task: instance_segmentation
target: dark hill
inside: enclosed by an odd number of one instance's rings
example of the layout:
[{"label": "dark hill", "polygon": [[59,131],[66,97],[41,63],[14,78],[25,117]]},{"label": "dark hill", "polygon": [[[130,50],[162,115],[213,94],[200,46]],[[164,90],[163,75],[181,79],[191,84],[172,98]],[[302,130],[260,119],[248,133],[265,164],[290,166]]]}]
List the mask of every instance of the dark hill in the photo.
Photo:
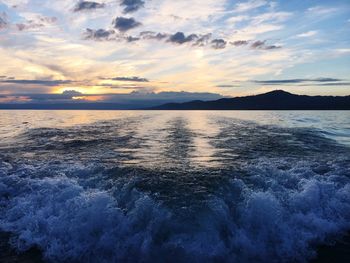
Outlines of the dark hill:
[{"label": "dark hill", "polygon": [[267,93],[251,96],[230,98],[226,98],[213,101],[192,101],[184,103],[170,103],[150,108],[154,110],[350,110],[350,96],[315,96],[297,95],[281,90],[276,90]]}]

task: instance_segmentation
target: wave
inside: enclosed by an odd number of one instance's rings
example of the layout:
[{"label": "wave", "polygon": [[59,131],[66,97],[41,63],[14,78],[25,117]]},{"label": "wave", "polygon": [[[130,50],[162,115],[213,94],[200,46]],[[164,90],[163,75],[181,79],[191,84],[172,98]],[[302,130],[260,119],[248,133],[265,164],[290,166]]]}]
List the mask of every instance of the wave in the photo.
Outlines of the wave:
[{"label": "wave", "polygon": [[0,162],[0,200],[1,214],[0,229],[14,234],[10,243],[21,252],[34,246],[39,247],[48,261],[57,262],[197,262],[272,262],[304,262],[314,256],[317,245],[331,242],[333,237],[346,233],[350,228],[350,179],[349,159],[343,156],[323,164],[322,160],[306,161],[278,158],[260,158],[244,165],[245,174],[240,176],[235,175],[217,191],[206,195],[207,199],[186,207],[172,207],[154,192],[141,192],[137,186],[137,176],[143,176],[141,170],[114,169],[113,173],[99,164],[70,164],[58,162],[54,164],[40,164],[39,168],[32,164]]}]

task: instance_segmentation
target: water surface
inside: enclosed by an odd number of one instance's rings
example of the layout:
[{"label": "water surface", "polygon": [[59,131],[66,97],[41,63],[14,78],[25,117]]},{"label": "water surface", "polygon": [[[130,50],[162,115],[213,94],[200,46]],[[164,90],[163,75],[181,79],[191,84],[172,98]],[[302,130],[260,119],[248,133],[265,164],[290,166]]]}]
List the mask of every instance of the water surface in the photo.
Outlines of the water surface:
[{"label": "water surface", "polygon": [[316,256],[317,247],[336,241],[350,230],[350,112],[340,111],[325,112],[259,111],[85,111],[0,111],[0,230],[11,233],[11,245],[21,252],[37,246],[47,261],[58,262],[296,262],[305,262]]}]

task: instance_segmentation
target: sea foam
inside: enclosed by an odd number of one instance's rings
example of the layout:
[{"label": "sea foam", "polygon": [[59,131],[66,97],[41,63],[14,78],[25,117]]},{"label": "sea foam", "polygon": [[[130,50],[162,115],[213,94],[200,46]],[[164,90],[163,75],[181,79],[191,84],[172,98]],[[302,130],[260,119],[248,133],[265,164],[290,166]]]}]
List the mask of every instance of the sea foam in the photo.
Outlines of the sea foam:
[{"label": "sea foam", "polygon": [[[131,180],[126,184],[111,183],[110,178],[103,178],[104,171],[90,165],[86,167],[69,167],[62,165],[61,171],[53,173],[49,165],[41,169],[40,174],[32,166],[20,165],[15,168],[5,162],[1,163],[0,191],[1,201],[1,230],[13,233],[12,245],[22,252],[35,245],[42,250],[45,258],[54,262],[165,262],[191,261],[198,262],[210,262],[218,260],[225,262],[265,262],[272,258],[277,262],[305,261],[315,255],[316,245],[328,242],[332,236],[344,233],[350,229],[350,183],[347,170],[336,164],[343,160],[327,164],[333,168],[325,175],[320,175],[314,172],[315,164],[301,161],[296,162],[291,169],[280,168],[289,161],[279,158],[274,160],[262,158],[245,166],[249,176],[231,179],[229,184],[224,187],[221,194],[210,197],[200,209],[195,211],[187,217],[179,216],[178,208],[170,208],[155,198],[137,190]],[[90,179],[82,179],[90,172]],[[80,177],[72,176],[76,170]],[[91,178],[100,176],[99,182]]]}]

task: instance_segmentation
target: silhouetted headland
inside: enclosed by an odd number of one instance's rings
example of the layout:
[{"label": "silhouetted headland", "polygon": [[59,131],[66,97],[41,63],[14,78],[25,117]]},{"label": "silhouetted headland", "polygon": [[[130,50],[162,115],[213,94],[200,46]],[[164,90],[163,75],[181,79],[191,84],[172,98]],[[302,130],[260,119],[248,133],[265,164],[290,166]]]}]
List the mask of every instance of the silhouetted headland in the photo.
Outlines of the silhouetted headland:
[{"label": "silhouetted headland", "polygon": [[170,103],[150,108],[153,110],[350,110],[350,96],[312,96],[291,94],[291,93],[281,90],[276,90],[267,93],[251,96],[227,98],[211,101],[194,101],[183,103]]},{"label": "silhouetted headland", "polygon": [[165,102],[157,101],[125,104],[121,103],[92,102],[42,103],[0,103],[0,109],[47,110],[350,110],[350,96],[317,96],[297,95],[281,90],[277,90],[267,93],[242,97],[224,98],[209,101],[199,100],[195,100],[187,102],[176,102],[161,104]]}]

